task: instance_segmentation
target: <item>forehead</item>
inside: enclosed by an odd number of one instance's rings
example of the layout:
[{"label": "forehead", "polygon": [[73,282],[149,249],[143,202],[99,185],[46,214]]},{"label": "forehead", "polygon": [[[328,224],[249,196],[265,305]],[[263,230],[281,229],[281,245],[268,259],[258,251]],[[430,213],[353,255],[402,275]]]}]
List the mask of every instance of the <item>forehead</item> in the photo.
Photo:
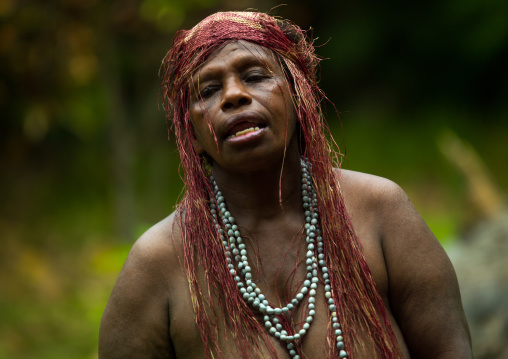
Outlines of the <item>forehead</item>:
[{"label": "forehead", "polygon": [[193,77],[199,76],[200,77],[208,72],[212,72],[216,70],[226,70],[244,66],[259,65],[266,67],[271,70],[276,72],[281,71],[281,66],[277,57],[274,52],[262,46],[258,45],[242,40],[238,40],[226,44],[218,49],[194,72]]}]

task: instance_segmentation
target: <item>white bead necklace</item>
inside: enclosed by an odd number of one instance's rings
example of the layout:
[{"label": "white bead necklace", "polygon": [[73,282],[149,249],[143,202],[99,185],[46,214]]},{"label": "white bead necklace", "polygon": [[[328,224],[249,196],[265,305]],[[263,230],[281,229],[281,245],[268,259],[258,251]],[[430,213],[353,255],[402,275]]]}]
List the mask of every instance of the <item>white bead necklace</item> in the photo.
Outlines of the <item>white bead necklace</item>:
[{"label": "white bead necklace", "polygon": [[[328,272],[325,261],[323,246],[323,240],[320,234],[317,201],[317,196],[314,191],[312,185],[309,166],[303,157],[301,161],[302,179],[302,192],[303,206],[305,213],[305,224],[307,248],[306,260],[307,274],[301,290],[286,306],[280,308],[271,305],[265,298],[261,291],[252,280],[251,268],[248,263],[246,247],[241,236],[237,225],[231,213],[227,211],[224,198],[215,181],[212,174],[210,178],[211,184],[215,194],[215,202],[210,200],[210,209],[214,218],[214,224],[220,233],[229,270],[236,282],[240,292],[245,300],[253,307],[264,315],[264,323],[269,333],[285,344],[292,358],[299,359],[295,342],[302,338],[308,331],[315,315],[315,300],[316,290],[319,282],[318,269],[320,267],[324,283],[325,296],[328,303],[336,338],[336,342],[340,358],[347,358],[341,328],[337,318],[336,307],[333,300]],[[299,331],[291,334],[284,330],[279,322],[278,315],[287,313],[297,306],[308,295],[308,315],[305,322]],[[218,211],[227,232],[226,234],[219,224],[217,217]],[[233,260],[237,263],[236,270]],[[317,246],[317,259],[316,256],[316,244]]]}]

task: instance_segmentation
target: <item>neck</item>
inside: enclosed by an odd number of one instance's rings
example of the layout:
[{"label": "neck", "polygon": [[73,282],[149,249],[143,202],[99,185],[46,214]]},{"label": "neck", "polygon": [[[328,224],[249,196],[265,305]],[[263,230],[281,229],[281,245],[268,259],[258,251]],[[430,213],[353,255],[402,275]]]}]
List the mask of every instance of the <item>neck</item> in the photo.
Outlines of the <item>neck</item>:
[{"label": "neck", "polygon": [[258,221],[267,221],[279,219],[284,216],[290,216],[302,212],[300,155],[296,152],[291,155],[287,153],[285,158],[276,161],[271,165],[257,171],[248,173],[233,173],[215,164],[213,171],[215,180],[224,196],[229,210],[239,222],[243,223],[247,226]]}]

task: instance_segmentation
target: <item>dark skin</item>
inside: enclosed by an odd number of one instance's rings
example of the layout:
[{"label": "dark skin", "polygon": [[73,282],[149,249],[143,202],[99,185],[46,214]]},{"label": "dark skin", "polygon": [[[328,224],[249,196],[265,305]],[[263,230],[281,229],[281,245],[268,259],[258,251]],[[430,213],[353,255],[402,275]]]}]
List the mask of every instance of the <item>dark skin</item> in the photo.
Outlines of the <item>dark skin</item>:
[{"label": "dark skin", "polygon": [[[195,132],[195,151],[212,159],[215,179],[226,199],[228,209],[241,227],[253,268],[254,280],[271,303],[282,305],[298,291],[296,281],[286,281],[296,268],[299,278],[304,278],[305,265],[296,265],[306,250],[301,234],[304,222],[300,185],[300,156],[296,139],[296,121],[282,71],[270,52],[260,47],[240,41],[229,44],[210,58],[194,77],[192,87],[202,94],[191,97],[190,110]],[[367,262],[390,317],[392,326],[405,358],[472,358],[470,336],[462,307],[455,273],[445,252],[400,187],[387,179],[345,170],[335,170],[351,221],[363,246]],[[99,342],[99,358],[206,358],[194,317],[187,279],[184,272],[181,233],[176,215],[172,214],[146,232],[135,244],[118,279],[102,319]],[[323,289],[318,286],[316,314],[313,324],[302,342],[303,357],[319,359],[327,357],[326,330],[328,322]],[[226,358],[237,358],[230,331],[224,331],[221,312],[217,310],[218,342]],[[377,358],[368,339],[364,338],[365,349],[355,346],[353,354],[358,358]],[[284,346],[272,338],[271,343],[279,358],[290,358]],[[205,114],[210,118],[218,143],[210,133]],[[300,318],[303,308],[296,307],[293,316]],[[203,273],[198,271],[202,287],[206,287]]]}]

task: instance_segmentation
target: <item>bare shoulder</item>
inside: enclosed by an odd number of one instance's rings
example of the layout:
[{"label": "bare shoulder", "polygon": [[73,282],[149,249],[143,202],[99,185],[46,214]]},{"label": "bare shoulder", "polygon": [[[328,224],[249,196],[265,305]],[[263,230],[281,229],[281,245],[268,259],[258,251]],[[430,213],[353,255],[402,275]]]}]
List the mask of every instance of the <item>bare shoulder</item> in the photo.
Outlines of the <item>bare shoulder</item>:
[{"label": "bare shoulder", "polygon": [[[145,282],[152,283],[152,285],[159,285],[163,283],[164,288],[170,288],[172,283],[172,276],[178,273],[180,268],[182,245],[179,216],[175,213],[172,214],[151,227],[135,242],[128,256],[118,280],[127,275],[132,279],[137,276]],[[128,283],[133,285],[135,284],[132,280]]]},{"label": "bare shoulder", "polygon": [[391,180],[379,176],[347,170],[335,170],[349,213],[353,217],[361,216],[363,220],[369,221],[369,230],[374,231],[384,247],[398,241],[404,241],[410,244],[418,238],[425,238],[424,243],[434,246],[437,250],[442,250],[440,244],[413,205],[409,197],[399,185]]},{"label": "bare shoulder", "polygon": [[171,293],[175,284],[183,271],[180,261],[181,239],[177,216],[173,214],[155,225],[140,237],[133,246],[128,256],[112,292],[102,317],[99,338],[99,358],[143,358],[148,357],[171,358],[172,346],[168,336],[169,330],[169,314],[171,303]]},{"label": "bare shoulder", "polygon": [[335,172],[348,213],[356,233],[362,244],[367,262],[376,282],[378,290],[386,304],[388,305],[390,290],[389,285],[390,281],[389,264],[386,255],[386,241],[394,242],[397,238],[388,234],[390,227],[399,222],[400,212],[406,211],[410,205],[407,196],[399,185],[388,179],[369,174],[347,170],[340,170],[336,169]]},{"label": "bare shoulder", "polygon": [[[372,261],[374,265],[383,266],[386,279],[386,294],[390,311],[394,316],[403,334],[412,358],[472,358],[469,331],[462,307],[458,285],[454,270],[444,250],[415,208],[402,188],[392,181],[376,176],[345,170],[341,170],[336,173],[353,225],[364,245],[366,252],[378,245],[383,260]],[[381,272],[379,268],[374,268],[373,272]]]},{"label": "bare shoulder", "polygon": [[402,206],[410,204],[409,198],[400,186],[394,182],[388,179],[370,174],[341,169],[335,169],[335,173],[345,200],[349,206],[354,211],[373,212],[378,215],[383,213],[386,206],[393,206],[398,204]]},{"label": "bare shoulder", "polygon": [[[181,248],[181,237],[180,222],[177,213],[172,214],[156,224],[146,231],[134,244],[127,260],[126,265],[130,264],[130,262],[135,262],[144,268],[149,269],[153,267],[158,268],[162,265],[166,267],[173,267],[173,261],[178,261]],[[163,275],[170,275],[171,271],[165,271]]]},{"label": "bare shoulder", "polygon": [[348,212],[356,231],[364,245],[368,247],[380,246],[384,247],[388,241],[405,240],[400,236],[389,235],[392,230],[400,230],[401,226],[412,230],[415,224],[420,225],[420,230],[426,230],[428,236],[437,242],[412,204],[408,196],[398,184],[386,178],[364,173],[340,169],[335,172]]},{"label": "bare shoulder", "polygon": [[[445,262],[447,257],[439,242],[411,202],[404,190],[396,183],[388,179],[368,174],[345,170],[340,170],[337,175],[348,209],[352,216],[361,216],[364,221],[368,221],[368,229],[375,234],[376,239],[381,243],[384,257],[389,274],[394,275],[394,271],[404,265],[406,259],[409,266],[414,259],[410,256],[417,256],[423,260],[428,260],[427,254],[442,257]],[[405,255],[400,252],[403,248]],[[363,225],[357,220],[356,223]]]}]

